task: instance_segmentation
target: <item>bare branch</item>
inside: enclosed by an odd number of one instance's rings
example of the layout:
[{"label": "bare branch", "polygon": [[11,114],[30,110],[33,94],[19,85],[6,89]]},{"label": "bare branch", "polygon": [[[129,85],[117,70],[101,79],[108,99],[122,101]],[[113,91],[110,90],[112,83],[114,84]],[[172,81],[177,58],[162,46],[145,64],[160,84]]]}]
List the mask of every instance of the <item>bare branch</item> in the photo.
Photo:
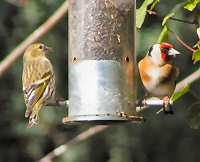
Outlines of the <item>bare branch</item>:
[{"label": "bare branch", "polygon": [[23,53],[28,46],[33,43],[40,39],[42,37],[50,31],[60,20],[64,17],[68,10],[68,1],[65,1],[55,12],[52,16],[37,29],[31,34],[16,48],[12,51],[11,52],[0,64],[0,77],[8,70],[10,69],[13,64]]},{"label": "bare branch", "polygon": [[66,152],[68,148],[70,148],[78,143],[87,139],[97,134],[110,127],[110,125],[97,125],[99,126],[95,126],[88,129],[89,130],[84,131],[72,139],[68,142],[62,145],[61,145],[55,149],[51,152],[46,155],[46,156],[39,160],[39,162],[49,162],[56,158],[57,157],[61,155],[65,152]]},{"label": "bare branch", "polygon": [[199,79],[200,77],[200,68],[194,72],[178,83],[175,90],[175,93],[179,91],[183,88],[189,84],[190,84],[195,81]]}]

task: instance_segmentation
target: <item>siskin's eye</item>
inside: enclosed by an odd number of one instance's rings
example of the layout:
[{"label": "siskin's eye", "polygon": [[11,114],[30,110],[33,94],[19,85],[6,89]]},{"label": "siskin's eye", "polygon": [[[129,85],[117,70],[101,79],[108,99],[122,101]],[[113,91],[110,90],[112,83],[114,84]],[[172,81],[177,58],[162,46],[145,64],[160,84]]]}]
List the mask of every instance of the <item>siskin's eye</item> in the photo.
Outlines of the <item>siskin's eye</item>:
[{"label": "siskin's eye", "polygon": [[41,45],[39,45],[39,49],[43,49],[43,46]]}]

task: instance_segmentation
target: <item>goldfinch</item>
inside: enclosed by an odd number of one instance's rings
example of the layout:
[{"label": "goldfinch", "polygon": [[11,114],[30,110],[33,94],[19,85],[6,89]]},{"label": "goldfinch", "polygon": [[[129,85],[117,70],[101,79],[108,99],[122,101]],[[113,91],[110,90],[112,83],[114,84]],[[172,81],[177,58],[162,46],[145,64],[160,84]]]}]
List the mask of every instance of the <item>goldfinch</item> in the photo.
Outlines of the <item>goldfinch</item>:
[{"label": "goldfinch", "polygon": [[54,74],[53,67],[50,61],[46,56],[52,49],[48,47],[41,43],[37,43],[30,45],[26,50],[23,57],[23,70],[22,79],[24,98],[27,109],[26,108],[25,117],[29,118],[29,122],[28,127],[31,127],[38,124],[39,122],[39,112],[42,107],[50,101],[54,100],[55,90],[55,78]]},{"label": "goldfinch", "polygon": [[175,50],[173,45],[169,43],[164,42],[159,44],[155,44],[151,47],[146,55],[138,64],[139,71],[142,82],[147,91],[150,96],[157,97],[161,99],[163,99],[164,102],[163,109],[165,113],[173,114],[172,108],[169,105],[169,101],[175,89],[176,84],[176,80],[179,74],[179,69],[175,66],[172,63],[173,59],[177,56],[175,55],[181,54],[176,50]]}]

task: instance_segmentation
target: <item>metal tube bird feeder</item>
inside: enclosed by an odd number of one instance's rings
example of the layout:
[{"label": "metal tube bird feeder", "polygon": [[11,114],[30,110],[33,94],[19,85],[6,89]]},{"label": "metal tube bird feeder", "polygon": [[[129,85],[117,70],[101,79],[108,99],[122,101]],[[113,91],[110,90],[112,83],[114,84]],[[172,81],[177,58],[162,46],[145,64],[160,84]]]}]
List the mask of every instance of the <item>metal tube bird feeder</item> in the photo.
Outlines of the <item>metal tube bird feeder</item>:
[{"label": "metal tube bird feeder", "polygon": [[141,118],[135,116],[136,87],[135,84],[136,80],[135,75],[135,27],[134,17],[135,17],[135,0],[69,0],[69,66],[69,71],[68,75],[69,83],[69,105],[68,116],[64,122],[77,122],[92,121],[96,123],[124,121],[134,121]]}]

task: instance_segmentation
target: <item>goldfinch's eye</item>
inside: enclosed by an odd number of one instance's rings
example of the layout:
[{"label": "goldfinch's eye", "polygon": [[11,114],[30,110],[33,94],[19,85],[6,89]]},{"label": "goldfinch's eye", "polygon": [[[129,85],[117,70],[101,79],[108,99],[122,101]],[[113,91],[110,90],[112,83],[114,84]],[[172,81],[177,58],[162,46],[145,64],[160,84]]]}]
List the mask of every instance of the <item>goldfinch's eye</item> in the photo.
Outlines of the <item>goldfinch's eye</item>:
[{"label": "goldfinch's eye", "polygon": [[162,47],[161,52],[164,53],[168,54],[169,50],[169,48],[163,48]]}]

